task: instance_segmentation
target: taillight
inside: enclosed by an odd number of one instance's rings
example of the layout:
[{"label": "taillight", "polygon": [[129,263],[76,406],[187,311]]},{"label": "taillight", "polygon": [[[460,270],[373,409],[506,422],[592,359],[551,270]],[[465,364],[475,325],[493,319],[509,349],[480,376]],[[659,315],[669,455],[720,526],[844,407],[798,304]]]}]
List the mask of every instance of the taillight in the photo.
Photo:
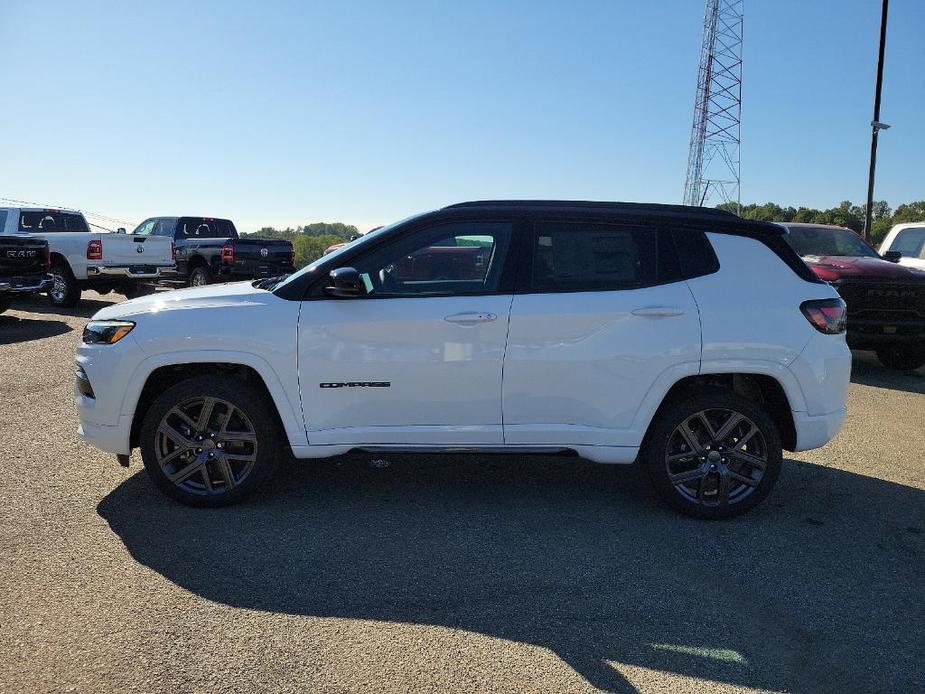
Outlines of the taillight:
[{"label": "taillight", "polygon": [[295,259],[295,251],[294,247],[291,247],[289,253],[289,264],[294,267]]},{"label": "taillight", "polygon": [[102,246],[102,240],[92,240],[88,242],[87,247],[86,258],[89,260],[102,260],[103,255]]},{"label": "taillight", "polygon": [[172,261],[176,261],[176,243],[172,239],[171,244],[171,259]]},{"label": "taillight", "polygon": [[827,334],[839,334],[845,332],[847,311],[845,302],[840,299],[822,299],[805,301],[800,305],[800,309],[809,322],[820,332]]},{"label": "taillight", "polygon": [[234,246],[231,244],[224,244],[221,250],[221,259],[222,263],[227,264],[234,264],[235,257],[234,254]]}]

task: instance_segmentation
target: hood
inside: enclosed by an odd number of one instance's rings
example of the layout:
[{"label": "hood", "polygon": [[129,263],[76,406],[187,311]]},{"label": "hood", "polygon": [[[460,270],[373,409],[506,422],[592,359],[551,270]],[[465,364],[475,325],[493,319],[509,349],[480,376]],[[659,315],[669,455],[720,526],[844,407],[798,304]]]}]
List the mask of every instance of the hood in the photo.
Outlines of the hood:
[{"label": "hood", "polygon": [[920,282],[925,283],[925,272],[909,267],[890,262],[879,258],[847,256],[803,256],[803,261],[822,279],[828,281],[851,278],[876,280]]},{"label": "hood", "polygon": [[94,320],[128,319],[134,316],[180,310],[189,310],[264,303],[269,293],[265,290],[257,289],[248,281],[160,292],[130,300],[103,308],[93,316]]}]

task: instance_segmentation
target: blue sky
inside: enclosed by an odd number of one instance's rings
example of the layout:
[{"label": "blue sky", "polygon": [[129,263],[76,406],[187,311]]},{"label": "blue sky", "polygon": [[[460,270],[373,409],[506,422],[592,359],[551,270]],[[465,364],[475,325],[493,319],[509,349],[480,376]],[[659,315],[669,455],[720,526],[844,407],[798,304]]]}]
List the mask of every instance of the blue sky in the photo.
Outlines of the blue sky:
[{"label": "blue sky", "polygon": [[[446,2],[56,2],[0,0],[0,143],[0,196],[77,207],[132,221],[159,214],[201,214],[232,217],[243,230],[318,221],[345,221],[365,228],[464,199],[503,197],[681,201],[700,43],[702,1]],[[742,154],[743,200],[826,207],[865,196],[880,1],[876,0],[746,0]],[[925,1],[892,0],[882,118],[894,127],[881,135],[876,197],[894,204],[925,197]]]}]

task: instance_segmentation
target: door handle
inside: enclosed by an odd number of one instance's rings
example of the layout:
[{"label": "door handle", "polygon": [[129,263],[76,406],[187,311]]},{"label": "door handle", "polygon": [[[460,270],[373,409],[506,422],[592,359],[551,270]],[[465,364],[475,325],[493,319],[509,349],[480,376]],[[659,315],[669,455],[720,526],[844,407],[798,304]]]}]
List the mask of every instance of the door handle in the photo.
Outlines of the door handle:
[{"label": "door handle", "polygon": [[445,321],[462,325],[471,325],[497,320],[497,315],[489,312],[464,312],[446,316],[444,319]]},{"label": "door handle", "polygon": [[631,313],[636,316],[653,317],[669,317],[682,315],[685,312],[681,309],[676,307],[660,306],[653,307],[645,307],[634,309]]}]

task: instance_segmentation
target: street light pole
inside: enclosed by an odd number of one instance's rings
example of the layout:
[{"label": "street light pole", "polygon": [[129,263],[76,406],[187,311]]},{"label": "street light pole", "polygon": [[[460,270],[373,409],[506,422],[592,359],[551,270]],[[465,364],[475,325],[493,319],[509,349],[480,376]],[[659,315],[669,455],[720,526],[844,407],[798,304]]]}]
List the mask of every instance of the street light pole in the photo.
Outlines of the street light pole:
[{"label": "street light pole", "polygon": [[869,243],[871,241],[872,213],[878,139],[879,130],[889,127],[880,122],[881,95],[888,10],[888,0],[882,0],[882,12],[881,16],[879,52],[873,118],[871,123],[872,131],[866,213],[864,230],[865,238]]}]

